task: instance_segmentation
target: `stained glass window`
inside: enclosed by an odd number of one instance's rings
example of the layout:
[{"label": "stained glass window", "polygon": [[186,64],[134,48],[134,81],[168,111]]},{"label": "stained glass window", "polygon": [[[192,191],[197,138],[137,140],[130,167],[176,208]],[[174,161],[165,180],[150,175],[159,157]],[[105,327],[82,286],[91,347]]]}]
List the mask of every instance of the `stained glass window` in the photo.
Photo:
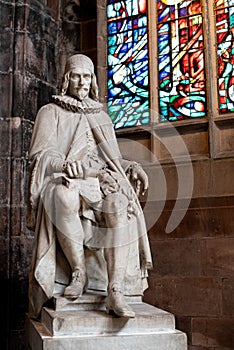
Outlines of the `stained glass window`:
[{"label": "stained glass window", "polygon": [[160,121],[172,121],[204,117],[206,113],[206,98],[204,53],[203,30],[203,23],[201,9],[201,1],[167,0],[157,0],[157,9],[158,57],[159,91],[159,103]]},{"label": "stained glass window", "polygon": [[219,105],[220,113],[234,112],[234,0],[215,0],[216,12],[216,24],[217,42],[218,76],[219,98]]},{"label": "stained glass window", "polygon": [[127,127],[138,125],[144,125],[149,123],[149,98],[148,75],[148,54],[147,13],[147,0],[129,0],[121,1],[107,0],[107,20],[108,42],[108,105],[109,113],[113,121],[115,128]]}]

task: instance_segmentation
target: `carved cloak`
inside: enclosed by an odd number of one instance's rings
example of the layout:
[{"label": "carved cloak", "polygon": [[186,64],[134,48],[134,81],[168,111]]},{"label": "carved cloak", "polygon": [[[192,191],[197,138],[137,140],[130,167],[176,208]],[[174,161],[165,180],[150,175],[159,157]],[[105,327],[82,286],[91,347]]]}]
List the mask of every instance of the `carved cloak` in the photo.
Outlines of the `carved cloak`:
[{"label": "carved cloak", "polygon": [[[51,179],[51,174],[47,172],[52,158],[64,161],[77,145],[80,137],[74,134],[77,127],[77,118],[86,118],[96,141],[100,148],[103,158],[110,169],[116,172],[128,181],[125,172],[130,161],[123,160],[119,150],[114,130],[110,118],[102,109],[102,105],[89,98],[81,104],[75,108],[70,97],[55,96],[55,102],[42,107],[37,116],[32,137],[29,155],[31,164],[29,198],[27,219],[29,227],[35,229],[35,237],[32,261],[29,277],[29,311],[32,316],[38,316],[44,303],[56,293],[55,284],[66,285],[69,280],[69,271],[63,255],[58,251],[57,246],[54,222],[53,203],[53,191],[56,185]],[[138,213],[129,224],[131,240],[130,258],[126,273],[124,295],[142,295],[147,286],[147,269],[152,268],[152,262],[143,213],[136,195],[134,200],[138,208]],[[106,268],[101,249],[87,250],[87,271],[89,279],[89,287],[95,289],[106,289]],[[96,270],[94,272],[93,264]]]}]

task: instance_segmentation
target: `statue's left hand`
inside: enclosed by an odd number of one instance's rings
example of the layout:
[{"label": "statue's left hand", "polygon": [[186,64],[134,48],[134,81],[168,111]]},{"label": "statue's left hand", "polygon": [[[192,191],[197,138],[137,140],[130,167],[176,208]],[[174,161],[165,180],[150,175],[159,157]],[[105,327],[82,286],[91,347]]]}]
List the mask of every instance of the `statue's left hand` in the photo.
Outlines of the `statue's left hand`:
[{"label": "statue's left hand", "polygon": [[[148,188],[148,177],[147,175],[140,164],[136,163],[135,162],[132,166],[131,175],[132,180],[135,182],[136,189],[135,190],[138,197],[140,193],[141,192],[143,196],[144,195]],[[142,185],[142,193],[141,190],[141,183]]]}]

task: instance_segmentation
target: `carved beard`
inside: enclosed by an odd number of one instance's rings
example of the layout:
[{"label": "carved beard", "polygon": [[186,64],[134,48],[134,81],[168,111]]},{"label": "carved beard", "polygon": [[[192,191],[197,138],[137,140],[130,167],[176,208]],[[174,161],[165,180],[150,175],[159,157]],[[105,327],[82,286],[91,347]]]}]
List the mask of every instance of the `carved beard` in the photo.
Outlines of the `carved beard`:
[{"label": "carved beard", "polygon": [[88,88],[84,86],[84,87],[77,88],[76,95],[75,97],[79,99],[79,100],[83,100],[84,98],[88,97],[89,92],[89,88]]},{"label": "carved beard", "polygon": [[69,92],[71,96],[77,99],[82,101],[84,98],[88,97],[89,93],[89,88],[85,86],[80,86],[82,87],[78,87],[74,89],[71,89]]}]

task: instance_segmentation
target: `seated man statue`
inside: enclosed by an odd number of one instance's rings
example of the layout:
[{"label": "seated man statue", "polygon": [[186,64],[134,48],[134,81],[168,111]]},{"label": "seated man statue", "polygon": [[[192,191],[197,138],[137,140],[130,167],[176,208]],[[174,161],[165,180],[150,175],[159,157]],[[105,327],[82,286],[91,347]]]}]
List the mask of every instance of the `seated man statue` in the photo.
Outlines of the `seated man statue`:
[{"label": "seated man statue", "polygon": [[[134,312],[124,298],[128,295],[142,295],[147,286],[147,271],[152,265],[151,256],[143,214],[138,199],[139,193],[147,190],[148,178],[141,166],[136,162],[123,159],[120,153],[111,120],[103,110],[102,104],[98,102],[98,89],[92,61],[86,55],[76,54],[67,59],[62,85],[61,94],[52,97],[52,102],[44,106],[39,110],[34,127],[29,154],[30,166],[29,197],[27,218],[29,227],[35,231],[35,241],[29,279],[30,315],[38,318],[43,305],[54,295],[56,280],[64,287],[62,293],[63,297],[75,299],[81,296],[86,289],[107,289],[106,309],[121,317],[135,317]],[[106,274],[106,286],[100,287],[99,270]],[[93,254],[100,258],[87,260]],[[61,272],[65,264],[70,267]],[[59,262],[59,256],[64,258]]]}]

